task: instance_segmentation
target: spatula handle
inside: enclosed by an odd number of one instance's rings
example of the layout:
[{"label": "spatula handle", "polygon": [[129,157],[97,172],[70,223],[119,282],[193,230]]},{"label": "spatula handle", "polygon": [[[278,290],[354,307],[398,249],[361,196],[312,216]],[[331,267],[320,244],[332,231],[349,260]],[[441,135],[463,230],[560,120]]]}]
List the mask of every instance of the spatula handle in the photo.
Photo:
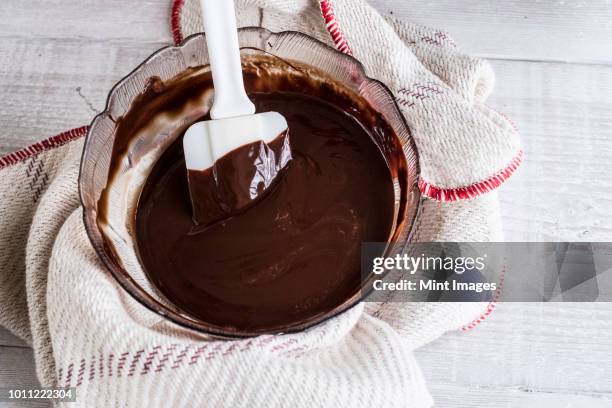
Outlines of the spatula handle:
[{"label": "spatula handle", "polygon": [[256,109],[247,96],[244,87],[240,59],[236,19],[233,0],[200,0],[208,50],[214,86],[214,99],[210,114],[212,119],[221,119],[238,116],[253,114]]}]

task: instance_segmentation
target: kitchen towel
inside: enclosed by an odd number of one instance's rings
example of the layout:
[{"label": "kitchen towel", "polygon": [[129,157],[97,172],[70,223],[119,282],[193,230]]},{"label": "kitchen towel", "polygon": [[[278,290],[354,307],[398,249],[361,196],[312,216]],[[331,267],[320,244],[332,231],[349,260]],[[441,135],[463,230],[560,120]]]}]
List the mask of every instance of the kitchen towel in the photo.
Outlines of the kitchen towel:
[{"label": "kitchen towel", "polygon": [[[44,386],[71,386],[77,388],[77,406],[221,406],[234,407],[305,406],[377,406],[428,407],[433,403],[411,351],[450,330],[471,328],[490,313],[495,304],[412,303],[362,304],[323,324],[299,334],[260,337],[236,341],[217,341],[170,324],[147,310],[122,291],[97,258],[85,234],[77,188],[78,169],[85,127],[66,132],[0,159],[0,264],[0,322],[33,345],[38,376]],[[370,75],[385,82],[395,95],[416,139],[421,157],[422,178],[419,185],[427,198],[415,237],[422,241],[485,241],[502,239],[495,188],[517,168],[521,155],[518,138],[510,122],[483,104],[493,85],[493,73],[486,62],[463,55],[445,33],[384,18],[363,1],[271,1],[237,0],[239,26],[261,25],[274,31],[295,30],[306,32],[360,59]],[[175,40],[200,29],[197,1],[174,1],[171,18]]]}]

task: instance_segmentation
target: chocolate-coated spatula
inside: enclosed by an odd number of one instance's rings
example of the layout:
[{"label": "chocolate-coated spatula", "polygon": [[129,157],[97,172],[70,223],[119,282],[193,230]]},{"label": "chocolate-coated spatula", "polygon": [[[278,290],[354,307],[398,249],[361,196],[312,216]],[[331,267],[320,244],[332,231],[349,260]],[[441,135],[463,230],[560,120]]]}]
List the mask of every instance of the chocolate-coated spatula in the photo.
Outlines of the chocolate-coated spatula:
[{"label": "chocolate-coated spatula", "polygon": [[[232,0],[201,0],[201,6],[214,88],[214,99],[210,114],[211,120],[198,122],[190,126],[184,135],[183,144],[191,197],[194,213],[194,221],[198,224],[209,224],[242,209],[261,194],[270,184],[279,171],[291,158],[286,133],[288,126],[284,117],[278,112],[255,113],[255,107],[246,94],[242,74],[234,7]],[[272,149],[267,145],[279,137],[284,138],[277,149]]]}]

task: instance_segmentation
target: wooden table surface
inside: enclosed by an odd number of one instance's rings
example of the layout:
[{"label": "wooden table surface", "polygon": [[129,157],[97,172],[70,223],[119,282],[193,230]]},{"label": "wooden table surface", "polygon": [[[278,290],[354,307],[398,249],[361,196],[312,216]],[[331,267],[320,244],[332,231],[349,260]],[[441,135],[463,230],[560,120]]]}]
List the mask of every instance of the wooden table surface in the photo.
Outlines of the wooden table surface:
[{"label": "wooden table surface", "polygon": [[[466,51],[489,59],[497,73],[497,85],[489,104],[512,117],[522,132],[526,155],[525,163],[515,176],[500,190],[505,235],[507,240],[611,241],[612,166],[612,0],[505,0],[370,0],[384,14],[447,30]],[[70,128],[89,123],[93,115],[103,108],[107,92],[114,83],[155,50],[172,42],[168,24],[169,0],[4,0],[0,1],[0,155]],[[469,333],[450,333],[416,352],[438,407],[612,407],[612,304],[501,304],[491,318]],[[0,327],[0,385],[25,387],[35,384],[31,349]]]}]

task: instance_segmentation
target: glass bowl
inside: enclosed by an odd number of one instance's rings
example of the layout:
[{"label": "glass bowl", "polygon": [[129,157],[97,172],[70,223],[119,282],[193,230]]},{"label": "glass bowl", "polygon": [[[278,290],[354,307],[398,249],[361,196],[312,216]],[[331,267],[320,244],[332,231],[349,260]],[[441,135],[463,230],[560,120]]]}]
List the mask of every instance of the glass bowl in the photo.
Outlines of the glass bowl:
[{"label": "glass bowl", "polygon": [[[207,69],[208,59],[204,34],[195,34],[185,39],[181,45],[165,47],[157,51],[113,87],[109,94],[105,111],[95,117],[86,137],[80,170],[79,187],[87,234],[97,254],[123,289],[148,309],[179,325],[220,338],[233,338],[259,335],[264,332],[242,332],[202,321],[174,306],[149,281],[139,261],[133,223],[137,202],[148,173],[166,148],[182,135],[182,130],[190,123],[184,123],[167,131],[152,134],[132,141],[121,158],[113,155],[116,125],[129,109],[133,100],[144,91],[151,77],[158,77],[164,82],[192,68]],[[340,84],[358,100],[379,113],[395,132],[396,139],[390,140],[374,137],[395,175],[395,226],[385,251],[388,256],[402,251],[411,238],[421,206],[421,198],[417,183],[419,174],[418,155],[414,141],[391,92],[381,82],[367,78],[363,67],[358,61],[311,37],[297,32],[274,33],[260,28],[244,28],[239,30],[239,40],[241,52],[245,58],[277,58],[283,62],[312,69],[308,74],[320,73]],[[320,323],[354,306],[367,295],[366,290],[358,290],[349,298],[329,312],[317,315],[306,321],[278,328],[274,333],[296,332]],[[108,184],[110,170],[113,169],[112,183]]]}]

